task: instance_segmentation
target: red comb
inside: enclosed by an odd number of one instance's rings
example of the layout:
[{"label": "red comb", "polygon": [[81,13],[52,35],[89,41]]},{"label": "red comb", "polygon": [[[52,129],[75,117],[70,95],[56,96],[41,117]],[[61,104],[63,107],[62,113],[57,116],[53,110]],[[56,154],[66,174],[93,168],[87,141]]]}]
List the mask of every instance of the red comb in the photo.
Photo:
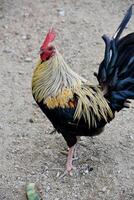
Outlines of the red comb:
[{"label": "red comb", "polygon": [[47,34],[47,36],[46,36],[44,41],[41,47],[41,49],[43,49],[47,47],[49,43],[53,41],[55,39],[56,35],[56,33],[53,28],[49,29],[49,32]]}]

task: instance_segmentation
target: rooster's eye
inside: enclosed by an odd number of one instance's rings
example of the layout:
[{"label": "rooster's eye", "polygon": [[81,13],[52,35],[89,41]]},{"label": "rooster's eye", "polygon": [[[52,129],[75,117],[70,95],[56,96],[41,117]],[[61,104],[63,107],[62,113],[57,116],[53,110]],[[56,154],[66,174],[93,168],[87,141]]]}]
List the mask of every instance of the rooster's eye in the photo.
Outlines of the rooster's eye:
[{"label": "rooster's eye", "polygon": [[51,46],[49,47],[48,48],[49,52],[50,51],[54,50],[54,48],[55,47]]}]

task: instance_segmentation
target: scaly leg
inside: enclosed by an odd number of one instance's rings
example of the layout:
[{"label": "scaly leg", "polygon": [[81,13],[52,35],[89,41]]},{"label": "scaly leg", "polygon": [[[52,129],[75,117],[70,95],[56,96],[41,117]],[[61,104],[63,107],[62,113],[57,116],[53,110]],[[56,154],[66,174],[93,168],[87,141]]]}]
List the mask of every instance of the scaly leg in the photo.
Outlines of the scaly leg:
[{"label": "scaly leg", "polygon": [[[75,145],[70,148],[69,149],[68,151],[67,164],[66,163],[67,172],[70,172],[73,168],[72,161],[73,163],[73,161],[78,159],[76,155],[77,153],[76,148],[78,144],[76,143]],[[80,139],[80,136],[77,136],[77,143]]]},{"label": "scaly leg", "polygon": [[73,158],[75,147],[77,145],[75,145],[70,148],[69,149],[67,159],[67,164],[66,165],[67,171],[70,175],[70,173],[73,168],[72,161],[73,163]]},{"label": "scaly leg", "polygon": [[68,148],[68,153],[66,167],[66,171],[59,177],[60,179],[64,177],[64,176],[68,174],[71,175],[71,171],[73,168],[73,164],[72,163],[73,161],[78,159],[78,157],[76,157],[76,152],[77,142],[75,145],[70,148]]}]

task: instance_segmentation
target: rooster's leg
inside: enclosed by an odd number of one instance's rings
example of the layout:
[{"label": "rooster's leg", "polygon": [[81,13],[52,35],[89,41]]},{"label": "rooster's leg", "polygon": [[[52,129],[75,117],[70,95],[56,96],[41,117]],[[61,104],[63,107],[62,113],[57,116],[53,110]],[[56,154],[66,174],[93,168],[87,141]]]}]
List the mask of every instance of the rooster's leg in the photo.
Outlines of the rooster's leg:
[{"label": "rooster's leg", "polygon": [[69,172],[70,174],[70,172],[73,168],[72,161],[73,163],[73,158],[75,147],[77,145],[73,145],[75,146],[70,147],[68,151],[67,162],[66,166],[68,174]]},{"label": "rooster's leg", "polygon": [[[72,163],[73,161],[78,159],[77,154],[77,149],[78,145],[77,147],[78,143],[76,143],[76,144],[68,149],[68,153],[67,162],[66,166],[68,174],[73,168],[73,167]],[[77,136],[77,142],[81,139],[80,136]]]}]

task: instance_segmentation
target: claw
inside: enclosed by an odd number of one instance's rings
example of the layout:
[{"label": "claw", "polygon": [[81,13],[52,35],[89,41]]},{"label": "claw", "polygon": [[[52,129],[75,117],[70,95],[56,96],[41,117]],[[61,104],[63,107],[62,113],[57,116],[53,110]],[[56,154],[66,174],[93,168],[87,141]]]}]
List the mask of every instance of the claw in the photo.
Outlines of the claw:
[{"label": "claw", "polygon": [[[76,149],[77,145],[76,147],[77,144],[73,146],[68,149],[67,163],[66,164],[66,171],[61,175],[60,175],[59,179],[61,179],[65,176],[68,175],[72,176],[74,174],[72,172],[75,167],[73,166],[72,162],[76,160],[78,160]],[[60,153],[65,153],[63,154],[67,153],[67,152],[63,152],[63,151]]]}]

